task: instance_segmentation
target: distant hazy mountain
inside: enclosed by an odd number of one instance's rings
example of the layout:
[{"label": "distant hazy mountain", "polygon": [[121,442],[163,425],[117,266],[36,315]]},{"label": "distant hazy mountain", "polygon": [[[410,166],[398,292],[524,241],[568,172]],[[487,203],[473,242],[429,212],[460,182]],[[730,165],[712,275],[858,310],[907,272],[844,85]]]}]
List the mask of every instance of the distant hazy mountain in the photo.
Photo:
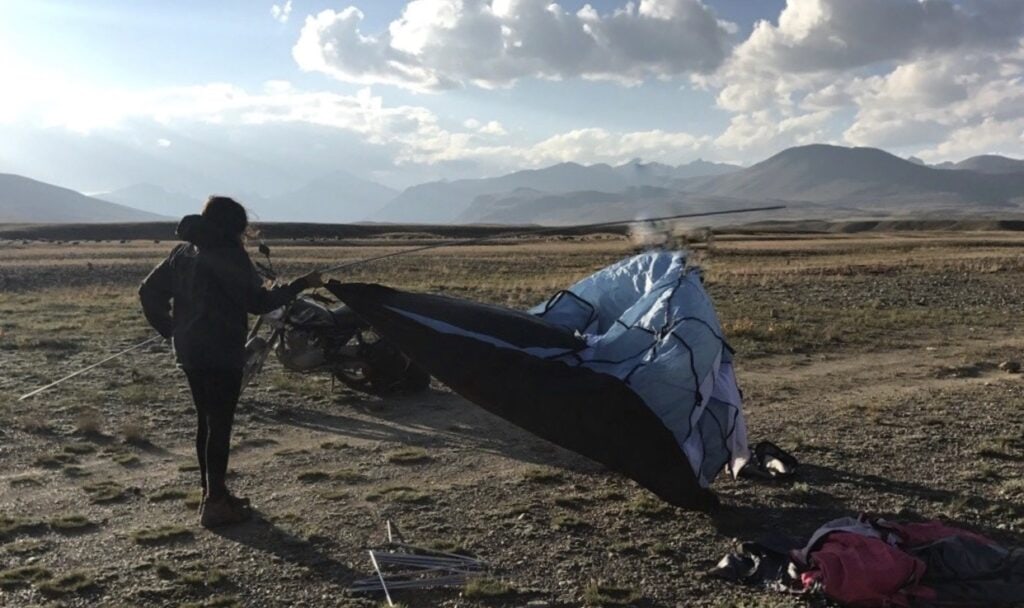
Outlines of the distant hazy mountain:
[{"label": "distant hazy mountain", "polygon": [[141,210],[174,218],[179,218],[185,215],[199,212],[204,201],[202,198],[167,190],[154,184],[140,183],[116,190],[95,195],[95,197]]},{"label": "distant hazy mountain", "polygon": [[615,171],[625,178],[631,187],[646,186],[666,187],[671,186],[679,180],[702,176],[711,176],[727,174],[743,168],[738,166],[729,164],[708,162],[700,159],[684,165],[674,166],[653,162],[648,164],[636,159],[628,163],[615,167]]},{"label": "distant hazy mountain", "polygon": [[586,166],[575,163],[563,163],[542,169],[521,171],[494,178],[433,182],[409,188],[387,205],[372,219],[383,221],[428,223],[458,221],[475,221],[464,218],[487,216],[485,211],[468,211],[478,197],[485,196],[512,195],[515,191],[523,189],[551,195],[580,192],[622,193],[631,188],[646,186],[668,187],[679,180],[696,176],[724,174],[740,168],[732,165],[712,163],[701,160],[676,167],[659,163],[645,163],[635,160],[616,167],[600,164]]},{"label": "distant hazy mountain", "polygon": [[558,194],[552,194],[530,189],[519,189],[510,193],[494,195],[483,195],[474,200],[473,204],[455,220],[459,223],[503,224],[524,224],[528,223],[553,224],[586,223],[634,218],[641,209],[649,214],[664,211],[668,214],[674,212],[680,200],[680,193],[669,189],[650,186],[631,187],[622,192],[581,191]]},{"label": "distant hazy mountain", "polygon": [[[782,201],[789,209],[772,216],[801,217],[871,216],[937,212],[964,213],[1013,209],[1024,203],[1024,173],[984,173],[974,170],[942,170],[905,160],[878,149],[813,145],[791,148],[749,168],[730,171],[722,175],[669,180],[670,187],[639,186],[616,192],[604,192],[587,189],[557,194],[530,189],[480,196],[457,217],[457,221],[476,223],[566,223],[608,221],[627,218],[756,206]],[[633,169],[649,176],[666,176],[671,166],[633,164]]]},{"label": "distant hazy mountain", "polygon": [[390,201],[398,195],[398,191],[340,170],[307,183],[300,188],[282,195],[251,202],[262,221],[303,221],[345,223],[365,220],[376,214]]},{"label": "distant hazy mountain", "polygon": [[849,148],[825,145],[810,145],[787,149],[749,168],[719,177],[689,179],[685,188],[691,193],[757,201],[780,200],[857,205],[874,208],[942,204],[1006,205],[1024,195],[1024,174],[1008,174],[994,175],[962,170],[943,170],[916,164],[880,150],[871,148]]},{"label": "distant hazy mountain", "polygon": [[991,174],[998,174],[1017,173],[1024,172],[1024,160],[1020,160],[997,155],[982,155],[971,157],[957,163],[946,162],[935,166],[936,168],[945,169],[954,169],[975,171],[980,173]]},{"label": "distant hazy mountain", "polygon": [[628,186],[628,180],[607,164],[585,166],[575,163],[561,163],[544,169],[519,171],[508,175],[492,178],[432,182],[411,187],[404,191],[371,219],[382,221],[426,223],[444,223],[452,221],[465,211],[477,196],[507,192],[522,188],[527,188],[552,193],[561,193],[584,189],[603,191],[620,191]]},{"label": "distant hazy mountain", "polygon": [[159,221],[168,219],[162,216],[87,196],[75,191],[12,174],[0,174],[0,223],[86,223]]}]

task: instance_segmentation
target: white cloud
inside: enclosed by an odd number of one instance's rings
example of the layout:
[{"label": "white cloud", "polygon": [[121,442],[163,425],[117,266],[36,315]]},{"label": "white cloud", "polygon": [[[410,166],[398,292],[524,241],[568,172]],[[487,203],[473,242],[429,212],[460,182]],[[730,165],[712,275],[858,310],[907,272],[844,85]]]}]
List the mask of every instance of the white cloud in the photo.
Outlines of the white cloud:
[{"label": "white cloud", "polygon": [[501,123],[497,121],[489,121],[489,122],[479,127],[478,132],[485,135],[491,135],[500,136],[507,135],[507,131]]},{"label": "white cloud", "polygon": [[715,92],[717,106],[734,114],[728,129],[715,141],[719,147],[751,151],[840,136],[847,144],[919,149],[924,157],[968,149],[963,145],[937,146],[964,128],[976,128],[985,122],[1013,121],[1024,112],[1020,87],[1024,25],[1024,2],[1017,0],[975,0],[967,3],[948,0],[788,0],[776,23],[761,20],[716,73],[692,77],[696,85]]},{"label": "white cloud", "polygon": [[273,4],[270,10],[272,18],[283,24],[288,22],[293,8],[292,0],[287,0],[282,4]]},{"label": "white cloud", "polygon": [[412,0],[384,32],[366,34],[361,29],[364,14],[354,6],[340,11],[326,10],[308,17],[292,53],[301,69],[326,73],[340,80],[366,84],[390,84],[416,90],[438,90],[471,84],[482,87],[507,86],[522,78],[568,79],[572,78],[603,79],[635,84],[651,77],[659,78],[714,71],[727,56],[735,26],[721,21],[699,0],[640,0],[603,15],[588,5],[573,14],[550,0]]},{"label": "white cloud", "polygon": [[623,163],[635,158],[653,159],[669,163],[688,162],[708,148],[711,137],[693,135],[685,132],[671,132],[659,130],[636,132],[613,132],[600,128],[586,128],[555,135],[533,145],[522,148],[517,152],[523,163],[532,166],[541,166],[559,162],[583,162],[587,163],[604,162],[615,164]]},{"label": "white cloud", "polygon": [[1021,34],[1024,4],[1018,0],[975,0],[962,6],[948,0],[789,0],[776,25],[764,20],[757,23],[749,38],[737,48],[732,62],[748,68],[784,73],[789,72],[806,73],[847,70],[886,61],[900,61],[930,54],[962,49],[993,49],[1014,47]]},{"label": "white cloud", "polygon": [[170,147],[173,143],[168,139],[164,138],[160,138],[156,140],[156,145],[161,148],[166,148]]}]

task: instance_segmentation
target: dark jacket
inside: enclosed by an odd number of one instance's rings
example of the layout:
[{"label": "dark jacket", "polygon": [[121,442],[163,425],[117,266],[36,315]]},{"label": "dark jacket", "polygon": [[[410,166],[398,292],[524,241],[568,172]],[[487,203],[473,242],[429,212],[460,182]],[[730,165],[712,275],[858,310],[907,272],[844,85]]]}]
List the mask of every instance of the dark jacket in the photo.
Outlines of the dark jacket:
[{"label": "dark jacket", "polygon": [[165,338],[172,338],[178,363],[186,369],[241,369],[244,363],[244,349],[248,326],[247,314],[263,314],[285,305],[303,290],[301,280],[282,287],[266,289],[242,245],[224,238],[200,216],[187,216],[178,227],[178,236],[188,242],[175,247],[167,258],[152,271],[142,283],[139,292],[144,313],[150,324]]}]

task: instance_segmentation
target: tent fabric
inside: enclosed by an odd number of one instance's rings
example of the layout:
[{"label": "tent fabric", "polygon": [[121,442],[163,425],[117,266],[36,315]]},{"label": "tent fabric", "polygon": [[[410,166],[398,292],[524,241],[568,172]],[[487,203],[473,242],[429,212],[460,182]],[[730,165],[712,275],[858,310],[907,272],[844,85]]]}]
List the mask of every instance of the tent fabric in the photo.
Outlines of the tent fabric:
[{"label": "tent fabric", "polygon": [[700,484],[706,488],[726,464],[737,473],[749,458],[742,402],[732,365],[732,353],[725,340],[710,297],[704,289],[699,268],[688,268],[685,252],[654,252],[631,257],[585,278],[531,312],[552,323],[585,335],[591,348],[578,355],[579,365],[621,378],[653,410],[681,444]]},{"label": "tent fabric", "polygon": [[732,367],[732,356],[698,271],[687,269],[683,252],[653,252],[632,257],[600,271],[557,294],[528,313],[444,296],[403,292],[378,285],[330,282],[328,289],[370,323],[376,330],[439,380],[478,405],[550,441],[591,458],[634,479],[670,503],[687,508],[707,509],[717,503],[707,486],[727,463],[736,472],[749,457],[740,394]]}]

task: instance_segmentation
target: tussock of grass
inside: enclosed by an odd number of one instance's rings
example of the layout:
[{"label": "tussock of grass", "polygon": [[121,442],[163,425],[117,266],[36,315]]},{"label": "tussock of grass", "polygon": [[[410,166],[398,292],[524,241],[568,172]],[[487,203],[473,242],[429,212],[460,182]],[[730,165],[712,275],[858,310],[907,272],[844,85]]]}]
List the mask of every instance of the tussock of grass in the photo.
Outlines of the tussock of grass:
[{"label": "tussock of grass", "polygon": [[570,532],[584,530],[592,527],[587,522],[577,517],[570,515],[561,515],[555,517],[552,521],[552,526],[555,530]]},{"label": "tussock of grass", "polygon": [[555,485],[563,483],[565,481],[562,475],[555,471],[549,469],[538,467],[534,467],[526,470],[523,474],[523,479],[530,483],[546,485]]},{"label": "tussock of grass", "polygon": [[993,459],[1011,461],[1024,461],[1024,439],[1013,437],[1000,437],[984,441],[978,451],[979,456]]},{"label": "tussock of grass", "polygon": [[39,487],[43,485],[43,481],[36,477],[28,475],[10,478],[8,482],[12,488],[18,488]]},{"label": "tussock of grass", "polygon": [[37,531],[43,525],[38,522],[25,518],[0,515],[0,540],[14,536],[18,534],[23,534]]},{"label": "tussock of grass", "polygon": [[149,443],[145,428],[142,424],[134,422],[127,422],[120,427],[120,435],[123,441],[128,444],[139,445],[143,445]]},{"label": "tussock of grass", "polygon": [[351,498],[352,494],[348,491],[344,490],[333,490],[335,491],[326,492],[321,494],[321,497],[326,500],[334,502],[338,502],[345,501]]},{"label": "tussock of grass", "polygon": [[983,483],[999,481],[1002,477],[998,468],[991,466],[981,466],[976,469],[965,472],[962,476],[963,480]]},{"label": "tussock of grass", "polygon": [[152,387],[141,384],[133,384],[123,387],[120,391],[121,397],[128,403],[134,405],[141,405],[148,402],[152,393]]},{"label": "tussock of grass", "polygon": [[20,339],[15,342],[18,350],[33,350],[50,351],[56,353],[67,353],[74,352],[80,349],[80,345],[74,341],[65,339],[47,338],[39,338],[35,339]]},{"label": "tussock of grass", "polygon": [[94,445],[87,443],[74,443],[63,446],[63,451],[69,454],[82,455],[91,454],[97,451]]},{"label": "tussock of grass", "polygon": [[200,505],[202,501],[202,490],[196,490],[191,492],[185,497],[184,502],[185,507],[192,510],[197,509]]},{"label": "tussock of grass", "polygon": [[90,476],[91,472],[86,470],[81,467],[77,466],[67,466],[62,469],[62,473],[67,477],[78,478]]},{"label": "tussock of grass", "polygon": [[633,589],[604,584],[596,581],[589,584],[584,588],[583,595],[584,602],[587,606],[600,607],[628,606],[636,602],[639,598],[638,593]]},{"label": "tussock of grass", "polygon": [[576,510],[582,509],[586,503],[586,498],[579,496],[567,496],[565,497],[558,497],[554,498],[553,503],[557,506],[565,509]]},{"label": "tussock of grass", "polygon": [[152,546],[192,540],[193,536],[192,532],[186,528],[179,526],[170,524],[158,525],[160,526],[141,528],[133,531],[130,536],[136,543],[147,546]]},{"label": "tussock of grass", "polygon": [[10,591],[22,587],[26,587],[31,584],[46,580],[53,576],[52,572],[48,569],[38,566],[30,566],[18,567],[0,571],[0,590]]},{"label": "tussock of grass", "polygon": [[113,481],[102,481],[82,486],[82,488],[87,494],[93,503],[102,504],[117,502],[127,499],[127,489]]},{"label": "tussock of grass", "polygon": [[102,418],[100,412],[94,408],[87,408],[77,415],[74,423],[76,432],[83,435],[94,435],[100,432],[102,424]]},{"label": "tussock of grass", "polygon": [[280,444],[277,440],[270,438],[254,438],[250,439],[246,439],[239,442],[235,447],[235,449],[252,449],[266,447]]},{"label": "tussock of grass", "polygon": [[44,553],[50,549],[50,543],[44,540],[36,539],[22,539],[6,545],[3,548],[4,553],[14,556],[22,557]]},{"label": "tussock of grass", "polygon": [[77,514],[71,514],[58,517],[49,522],[50,528],[58,532],[69,533],[85,531],[96,526],[96,524],[83,515]]},{"label": "tussock of grass", "polygon": [[274,453],[275,456],[279,456],[283,457],[310,454],[309,450],[301,448],[283,448],[285,449],[276,450]]},{"label": "tussock of grass", "polygon": [[469,599],[481,599],[501,597],[515,593],[515,589],[509,584],[499,580],[485,577],[475,577],[470,579],[465,586],[463,596]]},{"label": "tussock of grass", "polygon": [[174,500],[180,500],[185,499],[188,495],[188,491],[178,488],[164,488],[149,495],[148,498],[149,502],[164,502]]},{"label": "tussock of grass", "polygon": [[609,490],[597,494],[596,497],[601,500],[612,502],[619,502],[624,501],[628,498],[623,492],[616,490]]},{"label": "tussock of grass", "polygon": [[1000,486],[1000,494],[1013,499],[1019,502],[1024,502],[1024,478],[1018,478],[1020,477],[1004,481]]},{"label": "tussock of grass", "polygon": [[242,604],[235,598],[231,596],[215,596],[199,602],[188,602],[180,604],[178,608],[241,608]]},{"label": "tussock of grass", "polygon": [[302,472],[297,475],[298,480],[305,483],[316,483],[326,481],[331,478],[328,472],[320,470],[311,470]]},{"label": "tussock of grass", "polygon": [[141,461],[138,456],[127,452],[119,452],[113,454],[111,459],[114,463],[127,468],[135,467],[141,464]]},{"label": "tussock of grass", "polygon": [[315,469],[299,472],[297,479],[305,483],[319,483],[329,481],[336,481],[349,484],[365,482],[367,480],[366,476],[359,472],[351,469],[341,469],[334,471],[328,471]]},{"label": "tussock of grass", "polygon": [[47,597],[58,597],[86,592],[94,589],[98,586],[95,580],[89,573],[82,571],[75,571],[53,578],[49,578],[37,586],[40,593]]},{"label": "tussock of grass", "polygon": [[402,465],[409,465],[422,464],[428,462],[432,459],[424,450],[416,448],[408,448],[389,453],[385,456],[388,463]]},{"label": "tussock of grass", "polygon": [[650,517],[662,517],[668,514],[671,510],[669,506],[653,497],[645,494],[635,498],[627,504],[627,510],[635,514]]},{"label": "tussock of grass", "polygon": [[391,502],[409,504],[424,504],[432,501],[432,497],[428,493],[406,486],[392,486],[369,493],[364,498],[369,502]]},{"label": "tussock of grass", "polygon": [[167,562],[158,562],[154,567],[154,572],[159,578],[185,585],[196,587],[211,587],[221,584],[228,579],[226,574],[218,568],[212,568],[202,564],[192,563],[177,567]]},{"label": "tussock of grass", "polygon": [[60,453],[45,455],[37,457],[35,461],[35,465],[44,468],[53,469],[60,468],[66,465],[79,464],[79,459],[74,454]]},{"label": "tussock of grass", "polygon": [[324,450],[342,450],[351,447],[350,445],[344,442],[336,441],[327,441],[320,444],[320,448]]},{"label": "tussock of grass", "polygon": [[349,484],[355,484],[365,482],[367,481],[367,477],[363,473],[350,469],[341,469],[334,471],[331,475],[331,480]]}]

